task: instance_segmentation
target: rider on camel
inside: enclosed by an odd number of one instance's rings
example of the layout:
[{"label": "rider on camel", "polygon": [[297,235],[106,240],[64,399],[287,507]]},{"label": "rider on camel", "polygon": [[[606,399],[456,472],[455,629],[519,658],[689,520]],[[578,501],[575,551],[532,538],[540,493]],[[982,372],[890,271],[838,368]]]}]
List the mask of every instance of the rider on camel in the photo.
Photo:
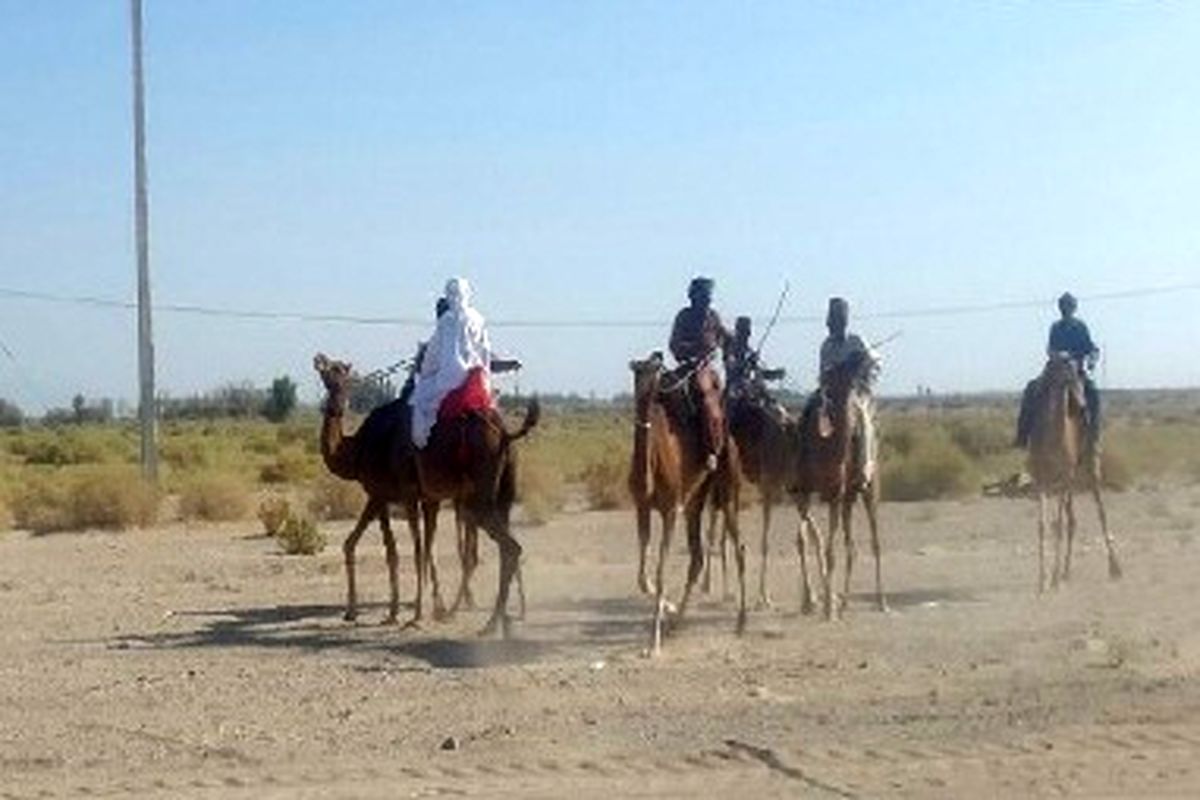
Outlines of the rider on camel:
[{"label": "rider on camel", "polygon": [[720,379],[711,362],[719,349],[723,350],[729,346],[732,336],[723,325],[717,312],[711,307],[713,282],[710,278],[698,277],[691,281],[688,292],[690,305],[682,309],[675,318],[669,345],[672,354],[683,369],[691,371],[691,386],[700,398],[701,431],[706,452],[705,465],[710,472],[715,470],[726,440],[726,432],[722,404]]}]

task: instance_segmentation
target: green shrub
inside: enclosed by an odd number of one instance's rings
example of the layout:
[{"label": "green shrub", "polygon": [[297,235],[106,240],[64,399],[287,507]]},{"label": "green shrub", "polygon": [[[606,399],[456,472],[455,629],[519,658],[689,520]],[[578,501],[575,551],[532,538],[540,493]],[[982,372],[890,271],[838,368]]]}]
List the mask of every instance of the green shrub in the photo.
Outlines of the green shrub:
[{"label": "green shrub", "polygon": [[23,456],[26,464],[54,466],[131,462],[135,456],[135,447],[131,438],[118,429],[106,427],[77,427],[71,426],[31,431],[15,440],[10,447],[10,452]]},{"label": "green shrub", "polygon": [[895,453],[883,461],[881,484],[884,500],[911,501],[959,497],[977,490],[976,474],[971,462],[953,441],[944,429],[930,428],[926,433],[916,436],[906,454]]},{"label": "green shrub", "polygon": [[318,520],[341,520],[357,518],[362,511],[366,501],[365,493],[357,482],[343,480],[327,473],[323,473],[313,482],[308,504],[309,512]]},{"label": "green shrub", "polygon": [[311,518],[291,514],[286,519],[277,537],[284,552],[290,555],[312,555],[322,551],[326,544],[326,538]]},{"label": "green shrub", "polygon": [[221,474],[205,474],[190,479],[185,485],[180,496],[180,513],[183,518],[190,520],[229,521],[245,519],[249,514],[252,504],[252,498],[244,483],[233,476]]},{"label": "green shrub", "polygon": [[257,512],[257,517],[263,525],[265,534],[269,536],[276,536],[280,531],[291,513],[290,505],[287,499],[281,495],[273,494],[261,499]]},{"label": "green shrub", "polygon": [[607,510],[630,507],[633,503],[628,490],[629,459],[625,454],[613,448],[584,467],[582,474],[585,494],[589,507],[596,510]]}]

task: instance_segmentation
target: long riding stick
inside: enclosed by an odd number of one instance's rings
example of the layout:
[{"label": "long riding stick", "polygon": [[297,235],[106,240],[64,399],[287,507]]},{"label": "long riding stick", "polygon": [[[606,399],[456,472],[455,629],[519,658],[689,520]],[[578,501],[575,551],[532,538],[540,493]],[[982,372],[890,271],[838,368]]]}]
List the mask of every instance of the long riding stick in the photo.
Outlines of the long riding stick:
[{"label": "long riding stick", "polygon": [[790,289],[790,283],[786,280],[771,318],[754,352],[761,352],[762,348],[778,320],[783,306]]}]

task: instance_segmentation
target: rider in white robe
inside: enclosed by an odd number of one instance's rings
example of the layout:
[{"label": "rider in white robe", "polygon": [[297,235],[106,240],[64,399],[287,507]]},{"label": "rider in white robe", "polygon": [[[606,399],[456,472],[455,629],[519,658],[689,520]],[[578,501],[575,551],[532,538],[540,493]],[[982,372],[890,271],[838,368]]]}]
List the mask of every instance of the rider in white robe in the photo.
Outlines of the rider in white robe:
[{"label": "rider in white robe", "polygon": [[412,441],[416,447],[423,448],[427,443],[443,400],[447,394],[463,385],[471,369],[482,368],[486,380],[489,372],[492,352],[483,316],[471,305],[471,286],[465,278],[452,278],[446,284],[445,297],[449,304],[449,310],[439,318],[436,329],[426,348],[410,401],[412,412]]}]

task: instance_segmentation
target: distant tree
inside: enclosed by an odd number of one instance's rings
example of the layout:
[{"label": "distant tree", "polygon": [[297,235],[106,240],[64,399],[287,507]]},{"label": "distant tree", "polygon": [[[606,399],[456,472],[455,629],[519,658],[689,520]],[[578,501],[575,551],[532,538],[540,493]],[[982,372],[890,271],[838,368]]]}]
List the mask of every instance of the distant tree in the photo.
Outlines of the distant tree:
[{"label": "distant tree", "polygon": [[0,427],[18,427],[22,425],[24,420],[24,415],[21,409],[14,403],[3,398],[0,398]]},{"label": "distant tree", "polygon": [[382,380],[353,380],[350,385],[348,404],[351,410],[357,413],[368,413],[375,408],[386,404],[397,398],[397,392],[391,380]]},{"label": "distant tree", "polygon": [[286,375],[275,379],[272,383],[262,408],[262,415],[272,422],[280,422],[287,418],[295,409],[297,402],[297,385]]}]

